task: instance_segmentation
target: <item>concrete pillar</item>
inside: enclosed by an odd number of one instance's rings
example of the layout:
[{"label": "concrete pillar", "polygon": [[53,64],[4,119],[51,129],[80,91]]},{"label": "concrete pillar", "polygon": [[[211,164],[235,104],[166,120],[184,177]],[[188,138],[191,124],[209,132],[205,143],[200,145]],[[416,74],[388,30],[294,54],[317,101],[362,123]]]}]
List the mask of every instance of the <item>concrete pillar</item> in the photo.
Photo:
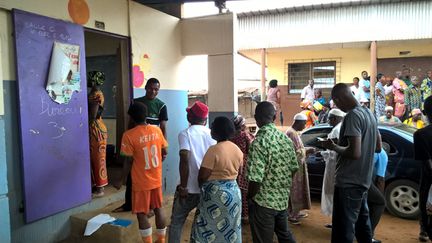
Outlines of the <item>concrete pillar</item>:
[{"label": "concrete pillar", "polygon": [[377,43],[376,41],[372,41],[370,47],[371,69],[370,67],[370,107],[373,113],[375,110],[375,88],[377,72]]},{"label": "concrete pillar", "polygon": [[237,114],[238,110],[238,106],[237,81],[235,77],[234,67],[235,59],[235,54],[225,54],[221,55],[208,55],[208,103],[210,111],[209,116],[209,120],[210,124],[217,116],[225,116],[230,118]]},{"label": "concrete pillar", "polygon": [[261,49],[261,101],[267,100],[266,99],[266,49],[262,48],[264,49]]}]

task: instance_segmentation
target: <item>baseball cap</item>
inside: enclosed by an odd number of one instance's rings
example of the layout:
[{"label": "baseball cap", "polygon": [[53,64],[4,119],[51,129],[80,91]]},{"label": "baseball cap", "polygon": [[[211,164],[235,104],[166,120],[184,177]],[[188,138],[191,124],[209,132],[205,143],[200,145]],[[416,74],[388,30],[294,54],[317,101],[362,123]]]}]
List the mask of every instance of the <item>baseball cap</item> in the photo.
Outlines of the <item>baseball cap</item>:
[{"label": "baseball cap", "polygon": [[190,107],[189,107],[186,109],[187,113],[192,115],[198,118],[202,119],[206,119],[209,111],[208,106],[203,103],[199,101],[197,101]]}]

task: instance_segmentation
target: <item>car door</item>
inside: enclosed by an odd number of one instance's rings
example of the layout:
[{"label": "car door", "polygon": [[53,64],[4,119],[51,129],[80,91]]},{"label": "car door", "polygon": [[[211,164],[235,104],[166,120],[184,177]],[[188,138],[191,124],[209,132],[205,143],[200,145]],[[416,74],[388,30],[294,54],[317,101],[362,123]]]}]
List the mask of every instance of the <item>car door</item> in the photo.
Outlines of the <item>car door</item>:
[{"label": "car door", "polygon": [[413,143],[408,141],[391,131],[383,129],[379,129],[381,134],[383,143],[383,147],[386,151],[389,159],[386,174],[386,181],[390,180],[401,179],[408,179],[414,182],[419,183],[420,173],[421,169],[421,165],[418,161],[414,160]]}]

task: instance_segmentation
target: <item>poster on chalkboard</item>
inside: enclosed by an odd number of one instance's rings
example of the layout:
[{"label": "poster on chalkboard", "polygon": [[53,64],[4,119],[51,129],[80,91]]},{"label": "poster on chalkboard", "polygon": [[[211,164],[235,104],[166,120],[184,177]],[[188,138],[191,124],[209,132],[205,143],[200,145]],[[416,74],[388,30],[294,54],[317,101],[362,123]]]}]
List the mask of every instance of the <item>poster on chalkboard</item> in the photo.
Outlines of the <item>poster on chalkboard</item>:
[{"label": "poster on chalkboard", "polygon": [[57,42],[54,42],[47,84],[46,89],[48,93],[52,100],[60,104],[68,104],[74,92],[80,92],[79,54],[80,47],[77,45],[75,45]]}]

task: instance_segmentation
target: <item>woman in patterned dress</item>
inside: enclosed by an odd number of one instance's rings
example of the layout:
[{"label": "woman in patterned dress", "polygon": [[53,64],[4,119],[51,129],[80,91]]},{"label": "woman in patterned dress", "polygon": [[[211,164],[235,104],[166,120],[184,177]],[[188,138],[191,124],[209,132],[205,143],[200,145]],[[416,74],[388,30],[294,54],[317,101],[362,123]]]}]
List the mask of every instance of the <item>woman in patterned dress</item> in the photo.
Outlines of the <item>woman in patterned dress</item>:
[{"label": "woman in patterned dress", "polygon": [[97,71],[88,72],[88,85],[92,88],[88,96],[89,110],[89,119],[90,141],[91,171],[94,197],[100,197],[104,195],[104,188],[108,183],[106,163],[107,129],[102,119],[102,115],[104,103],[104,96],[99,87],[104,84],[105,77],[104,73]]},{"label": "woman in patterned dress", "polygon": [[204,157],[199,172],[198,179],[201,189],[201,198],[196,210],[195,218],[193,223],[190,242],[195,243],[208,243],[212,242],[216,243],[221,242],[238,243],[242,242],[241,225],[241,193],[236,181],[238,175],[238,171],[243,162],[243,153],[236,145],[228,140],[235,134],[235,128],[233,122],[229,119],[225,117],[217,117],[214,121],[211,128],[211,135],[218,143],[210,147]]},{"label": "woman in patterned dress", "polygon": [[237,182],[241,191],[242,199],[242,220],[247,223],[248,220],[248,203],[247,198],[248,186],[249,184],[246,177],[247,167],[248,150],[250,145],[254,139],[253,135],[246,131],[245,119],[241,115],[237,115],[233,120],[236,130],[236,134],[230,141],[238,146],[243,153],[243,162],[240,168],[238,173]]}]

